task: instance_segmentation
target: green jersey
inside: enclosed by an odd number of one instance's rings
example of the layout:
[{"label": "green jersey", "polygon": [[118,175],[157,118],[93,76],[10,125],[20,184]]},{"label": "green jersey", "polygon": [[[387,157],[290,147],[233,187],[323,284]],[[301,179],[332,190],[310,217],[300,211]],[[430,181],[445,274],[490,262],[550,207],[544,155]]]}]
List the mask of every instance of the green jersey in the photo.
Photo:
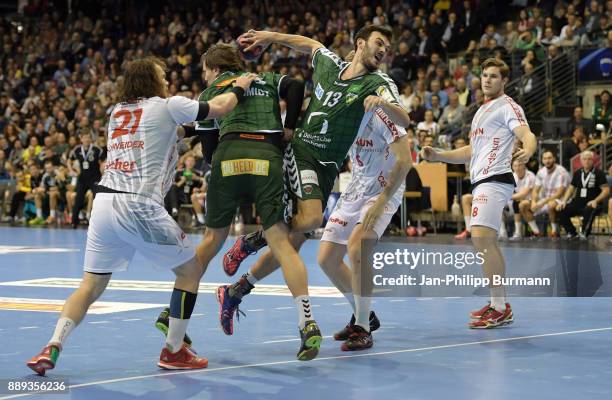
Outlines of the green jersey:
[{"label": "green jersey", "polygon": [[394,104],[400,104],[399,95],[396,85],[389,76],[379,71],[347,80],[340,79],[341,75],[350,63],[342,61],[338,55],[323,47],[316,50],[312,62],[314,71],[313,76],[313,93],[308,107],[297,127],[292,144],[301,147],[318,160],[327,163],[335,163],[337,167],[341,165],[355,139],[361,130],[365,128],[369,115],[365,116],[364,102],[365,98],[371,95],[377,95]]},{"label": "green jersey", "polygon": [[[261,73],[245,93],[245,98],[233,111],[221,118],[212,120],[199,121],[196,126],[196,130],[210,130],[219,129],[220,137],[227,133],[234,132],[257,133],[279,133],[284,131],[280,114],[279,101],[280,84],[284,76],[272,73]],[[243,72],[224,72],[206,89],[200,94],[199,101],[208,101],[232,88],[232,84]]]}]

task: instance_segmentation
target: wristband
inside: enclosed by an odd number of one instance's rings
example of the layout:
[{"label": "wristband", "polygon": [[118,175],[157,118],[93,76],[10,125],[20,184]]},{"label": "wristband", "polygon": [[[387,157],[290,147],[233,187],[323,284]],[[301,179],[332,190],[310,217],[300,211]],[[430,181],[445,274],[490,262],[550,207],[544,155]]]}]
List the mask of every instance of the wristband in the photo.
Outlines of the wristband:
[{"label": "wristband", "polygon": [[235,94],[237,98],[239,103],[241,102],[244,96],[245,92],[241,87],[235,86],[229,91]]}]

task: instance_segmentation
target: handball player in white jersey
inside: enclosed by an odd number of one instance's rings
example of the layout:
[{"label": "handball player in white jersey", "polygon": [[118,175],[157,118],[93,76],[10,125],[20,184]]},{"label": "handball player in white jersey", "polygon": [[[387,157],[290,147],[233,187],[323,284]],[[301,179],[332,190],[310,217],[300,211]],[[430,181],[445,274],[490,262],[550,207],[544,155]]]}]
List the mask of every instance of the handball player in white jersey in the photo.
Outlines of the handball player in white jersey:
[{"label": "handball player in white jersey", "polygon": [[[378,329],[379,323],[374,314],[370,315],[371,287],[361,284],[362,279],[366,282],[372,282],[371,271],[362,270],[362,246],[368,246],[364,251],[371,252],[378,239],[382,236],[391,219],[401,204],[406,176],[412,165],[408,141],[405,129],[394,124],[381,109],[376,109],[369,119],[364,119],[365,127],[360,127],[360,132],[352,146],[349,153],[352,166],[352,179],[338,201],[326,224],[319,249],[318,262],[333,283],[345,296],[353,308],[354,315],[348,325],[333,336],[337,340],[345,340],[340,349],[345,351],[360,350],[372,347],[373,341],[371,330]],[[342,261],[348,250],[351,269]]]},{"label": "handball player in white jersey", "polygon": [[178,158],[176,146],[178,141],[177,126],[197,120],[218,118],[232,111],[256,77],[252,74],[238,78],[231,92],[221,95],[208,102],[200,102],[177,96],[168,97],[165,64],[154,57],[131,61],[124,72],[124,81],[119,90],[119,103],[113,108],[108,127],[108,154],[105,171],[98,188],[89,225],[84,260],[84,275],[79,287],[66,301],[52,337],[41,352],[26,364],[39,375],[44,375],[46,370],[54,368],[64,342],[72,330],[81,322],[90,306],[104,292],[113,272],[126,270],[137,250],[150,262],[172,270],[177,275],[170,303],[170,324],[166,344],[161,353],[158,365],[166,369],[191,369],[206,368],[208,361],[197,356],[182,343],[197,296],[201,267],[195,256],[195,248],[164,208],[163,198],[171,186]]},{"label": "handball player in white jersey", "polygon": [[[516,137],[524,147],[514,152],[514,159],[526,163],[536,150],[536,136],[531,132],[522,109],[513,99],[504,94],[504,86],[508,81],[509,69],[505,62],[487,58],[482,65],[482,89],[485,95],[485,102],[477,111],[472,121],[470,134],[471,144],[463,148],[449,151],[440,151],[430,147],[425,147],[421,154],[425,160],[452,163],[464,163],[470,160],[470,174],[473,197],[471,219],[472,241],[477,251],[483,253],[484,262],[483,267],[485,276],[493,283],[493,276],[505,277],[505,263],[498,246],[497,238],[503,210],[513,194],[515,185],[511,167],[513,145]],[[506,302],[505,287],[491,285],[491,301],[483,308],[470,314],[469,328],[492,328],[513,322],[513,314],[510,304]]]}]

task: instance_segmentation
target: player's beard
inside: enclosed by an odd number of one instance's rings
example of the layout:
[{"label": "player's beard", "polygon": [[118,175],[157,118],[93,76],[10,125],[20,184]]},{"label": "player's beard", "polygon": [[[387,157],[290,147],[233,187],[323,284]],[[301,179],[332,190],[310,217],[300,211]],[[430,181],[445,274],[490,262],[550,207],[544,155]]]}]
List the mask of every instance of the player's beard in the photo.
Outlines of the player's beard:
[{"label": "player's beard", "polygon": [[368,72],[372,72],[377,71],[378,67],[374,62],[373,64],[372,60],[375,60],[374,53],[369,47],[367,43],[366,41],[366,43],[363,50],[361,58],[361,62]]}]

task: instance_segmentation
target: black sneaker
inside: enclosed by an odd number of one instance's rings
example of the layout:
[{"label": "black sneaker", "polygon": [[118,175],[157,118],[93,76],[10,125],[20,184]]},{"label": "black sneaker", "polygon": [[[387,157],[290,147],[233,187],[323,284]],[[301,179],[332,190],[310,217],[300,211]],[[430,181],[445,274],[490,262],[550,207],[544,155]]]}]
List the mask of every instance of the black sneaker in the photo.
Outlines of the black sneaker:
[{"label": "black sneaker", "polygon": [[355,351],[367,349],[373,347],[373,340],[371,332],[367,332],[365,329],[358,325],[354,325],[352,328],[353,333],[350,336],[341,346],[341,351]]},{"label": "black sneaker", "polygon": [[[167,337],[168,332],[169,328],[169,315],[170,311],[169,307],[165,307],[162,311],[158,317],[155,324],[156,328],[159,330]],[[191,348],[192,344],[192,341],[186,333],[184,339],[184,343],[186,347]]]},{"label": "black sneaker", "polygon": [[[348,340],[350,336],[353,332],[353,328],[355,325],[356,320],[354,314],[353,314],[350,321],[348,325],[340,331],[334,334],[334,340],[340,341],[344,341]],[[371,311],[369,319],[370,325],[370,331],[373,332],[377,330],[380,326],[380,322],[374,311]]]},{"label": "black sneaker", "polygon": [[322,340],[322,336],[319,328],[315,321],[309,319],[306,323],[304,328],[300,330],[301,342],[301,346],[297,354],[298,361],[308,361],[314,359],[318,354]]}]

